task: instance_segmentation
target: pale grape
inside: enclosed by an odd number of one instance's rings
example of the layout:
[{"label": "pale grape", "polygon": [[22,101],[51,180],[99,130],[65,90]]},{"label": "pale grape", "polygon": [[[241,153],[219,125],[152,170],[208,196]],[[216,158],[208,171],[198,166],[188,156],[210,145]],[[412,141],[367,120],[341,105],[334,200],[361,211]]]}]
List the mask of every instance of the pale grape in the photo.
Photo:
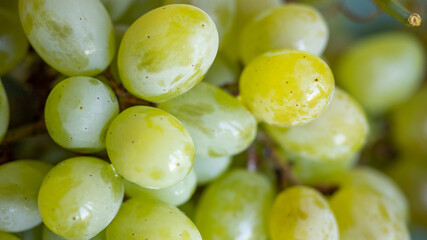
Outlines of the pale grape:
[{"label": "pale grape", "polygon": [[194,161],[194,168],[197,178],[197,182],[199,185],[203,185],[217,178],[227,170],[231,163],[232,158],[231,156],[215,157],[208,157],[200,156],[196,155]]},{"label": "pale grape", "polygon": [[[40,240],[66,240],[66,239],[61,237],[57,235],[51,231],[45,226],[43,225],[42,235],[42,239]],[[105,240],[106,238],[106,231],[103,231],[99,233],[99,234],[92,238],[89,239],[91,240]]]},{"label": "pale grape", "polygon": [[122,203],[124,192],[123,180],[117,174],[110,164],[100,159],[92,157],[77,157],[63,161],[54,167],[47,175],[41,186],[38,198],[38,204],[41,216],[45,225],[56,234],[67,239],[90,239],[106,228],[116,215]]},{"label": "pale grape", "polygon": [[371,36],[356,43],[344,52],[337,62],[335,69],[337,84],[341,86],[360,102],[363,107],[372,115],[380,115],[388,111],[396,105],[405,101],[414,93],[421,84],[424,68],[426,64],[423,47],[417,38],[408,33],[400,32],[392,32]]},{"label": "pale grape", "polygon": [[41,220],[37,204],[37,198],[40,187],[45,176],[52,167],[52,165],[38,161],[32,160],[19,160],[0,165],[0,231],[17,232],[28,230],[41,223]]},{"label": "pale grape", "polygon": [[189,5],[178,4],[164,6],[151,11],[143,16],[133,23],[123,37],[120,47],[118,58],[118,65],[120,77],[124,86],[129,92],[142,99],[154,102],[162,102],[186,92],[202,80],[215,58],[218,48],[218,33],[212,20],[204,11]]},{"label": "pale grape", "polygon": [[129,8],[131,4],[134,0],[101,0],[101,2],[102,2],[109,13],[112,20],[115,21],[119,19],[127,10]]},{"label": "pale grape", "polygon": [[0,78],[0,143],[1,143],[6,133],[8,127],[9,121],[9,113],[10,115],[9,109],[9,105],[7,96],[3,85]]},{"label": "pale grape", "polygon": [[204,192],[199,202],[195,218],[195,222],[201,233],[204,240],[220,239],[224,240],[247,239],[252,239],[263,240],[268,239],[268,216],[272,202],[273,192],[273,188],[267,179],[262,175],[244,170],[235,170],[227,174],[210,185]]},{"label": "pale grape", "polygon": [[393,204],[391,204],[387,198],[376,192],[362,187],[348,187],[341,189],[333,195],[330,201],[330,205],[335,215],[339,227],[341,240],[387,240],[391,239],[396,240],[410,240],[408,230],[403,219],[397,214]]},{"label": "pale grape", "polygon": [[335,217],[326,200],[319,192],[308,187],[300,186],[296,186],[285,190],[277,196],[273,205],[269,218],[269,227],[272,240],[310,240],[314,239],[333,240],[339,240],[339,235],[338,226]]},{"label": "pale grape", "polygon": [[43,59],[51,66],[65,75],[70,76],[80,75],[91,76],[98,74],[104,70],[110,63],[115,53],[114,35],[112,23],[108,13],[100,1],[96,0],[19,0],[20,19],[25,32],[32,46]]},{"label": "pale grape", "polygon": [[72,77],[60,82],[50,93],[45,106],[45,119],[48,132],[54,141],[64,148],[74,151],[84,153],[97,152],[105,148],[105,137],[107,129],[110,123],[119,112],[119,106],[118,101],[114,93],[110,87],[97,79],[89,77]]},{"label": "pale grape", "polygon": [[142,187],[158,189],[169,187],[178,183],[186,177],[192,168],[194,157],[194,146],[192,138],[181,122],[173,116],[162,110],[155,108],[144,106],[136,106],[127,109],[120,113],[112,122],[108,130],[106,141],[107,151],[111,161],[115,168],[125,179]]},{"label": "pale grape", "polygon": [[146,240],[144,239],[175,240],[179,239],[192,240],[202,240],[199,232],[194,224],[180,211],[177,208],[157,200],[138,198],[132,198],[124,203],[116,217],[106,230],[106,235],[108,240],[137,239]]},{"label": "pale grape", "polygon": [[239,76],[240,72],[240,68],[237,63],[230,60],[222,54],[219,54],[216,58],[204,79],[202,81],[207,82],[217,86],[232,85],[237,83]]},{"label": "pale grape", "polygon": [[258,16],[246,25],[240,37],[240,54],[243,61],[246,65],[254,58],[261,54],[272,50],[281,49],[295,49],[309,52],[319,56],[323,53],[328,41],[329,33],[328,27],[324,18],[316,9],[308,5],[300,4],[285,4],[284,6],[273,9]]},{"label": "pale grape", "polygon": [[195,191],[197,184],[197,180],[195,172],[192,170],[182,181],[176,184],[166,188],[160,189],[150,189],[141,187],[128,181],[125,181],[125,192],[127,196],[134,198],[134,197],[147,198],[153,198],[162,201],[171,205],[177,206],[181,205],[189,200]]},{"label": "pale grape", "polygon": [[119,75],[118,64],[117,56],[119,47],[122,39],[129,26],[125,25],[115,25],[114,28],[115,36],[115,40],[117,48],[117,53],[112,61],[110,65],[110,71],[114,79],[117,84],[121,84],[121,80]]},{"label": "pale grape", "polygon": [[5,240],[19,240],[21,239],[16,236],[12,234],[5,232],[0,231],[0,239]]},{"label": "pale grape", "polygon": [[296,126],[308,123],[325,111],[332,99],[334,87],[334,77],[328,65],[320,58],[310,53],[296,50],[282,50],[263,54],[252,61],[244,70],[240,79],[240,96],[243,102],[258,120],[274,125],[285,127]]},{"label": "pale grape", "polygon": [[236,154],[244,150],[251,144],[255,137],[257,127],[255,119],[239,100],[219,88],[208,83],[202,82],[186,93],[169,101],[159,104],[158,107],[176,116],[185,126],[190,133],[194,141],[196,154],[200,156],[215,157],[226,156]]}]

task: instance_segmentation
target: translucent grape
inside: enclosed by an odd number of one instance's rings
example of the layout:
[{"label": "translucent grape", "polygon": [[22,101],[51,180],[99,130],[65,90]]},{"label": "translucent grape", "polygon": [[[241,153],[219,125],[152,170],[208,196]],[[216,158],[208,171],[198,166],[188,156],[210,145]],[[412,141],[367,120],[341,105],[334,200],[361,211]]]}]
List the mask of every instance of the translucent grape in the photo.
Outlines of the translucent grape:
[{"label": "translucent grape", "polygon": [[194,168],[197,178],[197,184],[201,185],[205,184],[215,179],[225,172],[228,168],[231,162],[232,158],[231,156],[215,157],[211,157],[197,156],[196,154],[194,162]]},{"label": "translucent grape", "polygon": [[0,143],[1,143],[6,133],[8,127],[9,121],[9,105],[6,93],[0,78]]},{"label": "translucent grape", "polygon": [[329,32],[328,27],[322,15],[314,8],[310,6],[302,4],[287,4],[281,7],[275,8],[253,19],[244,29],[240,38],[240,52],[242,60],[246,64],[259,55],[272,50],[281,49],[294,49],[306,51],[320,56],[325,48],[328,40]]},{"label": "translucent grape", "polygon": [[153,198],[162,201],[171,205],[177,206],[181,205],[189,200],[193,194],[196,189],[197,184],[196,173],[192,170],[182,181],[176,184],[166,188],[160,189],[153,189],[143,188],[139,186],[128,181],[125,181],[125,189],[126,195],[132,197],[149,198]]},{"label": "translucent grape", "polygon": [[110,123],[119,112],[119,105],[116,96],[109,86],[94,78],[88,77],[72,77],[60,82],[50,93],[45,106],[45,119],[48,132],[55,142],[65,148],[73,151],[86,153],[99,151],[105,148],[105,134]]},{"label": "translucent grape", "polygon": [[[66,240],[66,239],[61,237],[57,235],[51,231],[45,226],[43,226],[42,236],[42,240]],[[89,239],[91,240],[105,240],[106,238],[106,231],[103,231],[99,233],[99,234],[92,238]]]},{"label": "translucent grape", "polygon": [[194,156],[194,147],[192,139],[190,135],[181,122],[171,115],[159,109],[143,106],[136,106],[127,109],[119,114],[111,124],[108,130],[106,141],[108,154],[112,163],[117,171],[127,180],[142,187],[151,188],[165,188],[178,183],[186,177],[192,168]]},{"label": "translucent grape", "polygon": [[151,11],[143,16],[133,23],[123,38],[120,48],[118,58],[119,73],[123,84],[127,90],[136,96],[149,101],[161,102],[184,93],[201,81],[214,60],[218,47],[218,34],[214,22],[206,13],[193,6],[176,4],[165,6]]},{"label": "translucent grape", "polygon": [[407,99],[414,93],[421,83],[425,64],[425,59],[423,47],[417,39],[408,33],[400,32],[392,32],[373,36],[356,43],[347,50],[338,61],[335,70],[338,85],[340,85],[359,101],[364,108],[371,114],[378,115],[387,111],[397,104],[401,103]]},{"label": "translucent grape", "polygon": [[51,66],[65,75],[72,76],[78,75],[91,76],[95,75],[103,71],[110,63],[115,53],[114,34],[111,20],[106,10],[100,1],[96,0],[19,0],[20,18],[25,32],[32,46],[43,59]]},{"label": "translucent grape", "polygon": [[185,94],[163,103],[159,103],[158,107],[174,115],[183,123],[190,133],[194,141],[196,154],[200,156],[206,156],[213,157],[226,156],[238,153],[246,149],[255,137],[256,131],[256,121],[252,115],[244,107],[238,100],[221,89],[210,84],[202,82]]},{"label": "translucent grape", "polygon": [[177,208],[162,202],[154,200],[137,198],[133,198],[124,203],[116,217],[107,229],[107,239],[110,240],[135,239],[148,239],[175,240],[179,239],[194,240],[200,240],[202,239],[197,229],[191,221],[181,212]]},{"label": "translucent grape", "polygon": [[276,197],[275,201],[270,213],[269,222],[270,234],[273,240],[310,240],[314,239],[335,240],[339,240],[339,236],[338,227],[334,215],[327,202],[320,193],[310,188],[302,186],[296,186],[285,190]]},{"label": "translucent grape", "polygon": [[216,58],[208,72],[203,81],[210,83],[217,86],[231,85],[237,83],[240,72],[239,64],[228,59],[223,55],[219,54]]},{"label": "translucent grape", "polygon": [[5,232],[0,231],[0,239],[5,240],[19,240],[21,239],[16,236],[12,234]]},{"label": "translucent grape", "polygon": [[267,225],[268,215],[272,203],[273,191],[272,187],[266,178],[256,173],[249,172],[244,170],[235,170],[227,174],[213,183],[206,189],[201,198],[196,213],[195,221],[202,235],[204,240],[220,239],[224,240],[245,239],[251,239],[264,240],[268,238],[268,229]]},{"label": "translucent grape", "polygon": [[17,232],[28,230],[41,223],[41,219],[37,205],[37,198],[40,186],[45,176],[52,167],[52,165],[34,160],[19,160],[0,165],[0,231]]},{"label": "translucent grape", "polygon": [[114,21],[118,20],[126,11],[134,0],[101,0],[107,10],[108,11],[111,18]]},{"label": "translucent grape", "polygon": [[102,231],[113,219],[117,213],[121,205],[124,193],[124,189],[122,180],[108,163],[99,159],[92,157],[77,157],[63,161],[54,167],[47,175],[40,189],[38,200],[38,204],[41,216],[45,225],[56,234],[67,239],[90,239]]},{"label": "translucent grape", "polygon": [[328,106],[333,96],[334,84],[334,79],[331,71],[329,67],[323,60],[316,56],[307,52],[292,50],[282,50],[261,55],[252,61],[244,70],[240,79],[240,92],[242,101],[254,115],[258,119],[267,123],[284,127],[301,125],[310,122],[321,114]]}]

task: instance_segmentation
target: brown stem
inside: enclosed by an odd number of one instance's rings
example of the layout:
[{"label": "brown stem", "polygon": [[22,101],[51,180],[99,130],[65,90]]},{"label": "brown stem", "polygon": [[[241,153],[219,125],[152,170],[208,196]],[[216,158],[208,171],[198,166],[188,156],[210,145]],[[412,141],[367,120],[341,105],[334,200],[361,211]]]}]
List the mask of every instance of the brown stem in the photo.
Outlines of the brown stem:
[{"label": "brown stem", "polygon": [[7,132],[7,134],[2,143],[4,145],[17,141],[21,139],[41,133],[45,132],[46,131],[46,127],[44,119],[42,118],[36,122],[25,125],[12,129]]},{"label": "brown stem", "polygon": [[252,144],[248,149],[248,154],[247,169],[250,171],[255,172],[258,170],[260,162],[257,154],[255,144]]}]

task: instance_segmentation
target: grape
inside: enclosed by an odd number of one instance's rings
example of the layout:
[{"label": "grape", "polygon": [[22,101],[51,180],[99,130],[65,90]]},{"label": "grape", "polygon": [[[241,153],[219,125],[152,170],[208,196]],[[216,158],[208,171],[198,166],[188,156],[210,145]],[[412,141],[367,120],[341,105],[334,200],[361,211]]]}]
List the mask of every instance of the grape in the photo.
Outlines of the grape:
[{"label": "grape", "polygon": [[321,55],[327,44],[329,33],[328,27],[322,15],[314,8],[310,6],[302,4],[287,4],[281,7],[275,8],[255,18],[249,23],[245,27],[240,37],[240,51],[241,57],[246,65],[254,58],[261,54],[272,50],[281,49],[296,49],[306,51],[317,55]]},{"label": "grape", "polygon": [[358,42],[349,48],[341,57],[338,61],[335,69],[337,82],[340,85],[359,101],[364,108],[372,115],[379,115],[384,113],[389,110],[397,104],[401,103],[407,99],[414,93],[421,83],[425,64],[425,58],[423,54],[423,48],[419,41],[413,36],[408,33],[398,32],[392,32],[372,36]]},{"label": "grape", "polygon": [[194,156],[194,147],[192,139],[190,135],[181,122],[171,115],[159,109],[143,106],[136,106],[127,109],[120,113],[113,121],[108,130],[106,141],[107,151],[111,161],[115,168],[125,179],[142,187],[158,189],[169,187],[182,181],[188,174],[192,168]]},{"label": "grape", "polygon": [[[51,231],[45,226],[43,226],[42,239],[43,240],[65,240],[65,239],[57,235]],[[99,234],[89,240],[105,240],[106,238],[106,231],[103,231],[99,233]]]},{"label": "grape", "polygon": [[[294,168],[301,168],[301,174],[309,176],[299,180],[314,182],[324,177],[325,173],[329,174],[334,171],[346,169],[352,163],[351,159],[362,147],[366,139],[368,132],[368,122],[363,110],[355,100],[345,92],[339,89],[335,89],[334,95],[331,103],[324,113],[314,120],[303,126],[299,126],[291,128],[283,128],[272,126],[266,126],[269,133],[284,150],[290,159],[294,160],[296,165],[301,165]],[[315,171],[311,171],[313,175],[304,174],[309,171],[311,167],[316,165]]]},{"label": "grape", "polygon": [[358,240],[362,239],[371,240],[384,240],[388,239],[399,240],[410,240],[409,235],[403,219],[398,216],[394,207],[385,197],[372,190],[359,187],[349,187],[343,188],[333,195],[330,201],[330,206],[334,213],[337,220],[340,232],[340,240]]},{"label": "grape", "polygon": [[6,93],[0,78],[0,143],[1,143],[6,133],[8,127],[9,121],[9,105]]},{"label": "grape", "polygon": [[32,46],[43,59],[51,66],[65,75],[72,76],[79,75],[92,76],[101,72],[108,66],[112,59],[115,51],[114,34],[111,20],[107,12],[100,1],[96,0],[20,0],[19,5],[21,22],[25,32]]},{"label": "grape", "polygon": [[327,64],[318,57],[310,53],[296,50],[283,50],[263,54],[252,61],[244,70],[240,79],[240,90],[241,98],[244,103],[256,118],[269,124],[285,127],[296,126],[310,122],[321,114],[328,106],[333,96],[334,84],[334,79],[331,71]]},{"label": "grape", "polygon": [[393,139],[397,147],[404,152],[416,155],[427,157],[427,133],[426,129],[427,117],[427,110],[426,106],[427,100],[427,86],[424,86],[413,96],[405,103],[401,105],[393,112],[391,120],[391,130]]},{"label": "grape", "polygon": [[72,77],[60,82],[50,93],[45,106],[45,119],[47,128],[50,135],[54,141],[64,148],[74,151],[84,153],[97,152],[105,148],[105,135],[109,124],[119,112],[119,105],[116,97],[111,89],[107,85],[96,79],[89,77]]},{"label": "grape", "polygon": [[[43,240],[42,237],[42,233],[44,225],[43,224],[39,224],[39,225],[33,228],[23,232],[16,233],[19,239],[24,240]],[[1,236],[0,239],[2,239]]]},{"label": "grape", "polygon": [[[21,26],[19,24],[19,17],[16,12],[8,8],[4,8],[0,7],[0,23],[1,21],[0,30],[0,76],[10,71],[20,60],[24,58],[28,50],[29,45]],[[10,6],[11,8],[16,6]]]},{"label": "grape", "polygon": [[0,239],[5,240],[19,240],[21,239],[12,234],[0,231]]},{"label": "grape", "polygon": [[202,239],[197,229],[191,221],[181,212],[177,208],[157,200],[137,198],[132,198],[124,203],[116,217],[110,225],[108,226],[106,235],[108,240],[135,239],[149,239],[174,240],[178,239],[195,240],[200,240]]},{"label": "grape", "polygon": [[115,21],[121,17],[126,11],[134,0],[101,0],[108,12],[112,20]]},{"label": "grape", "polygon": [[225,240],[244,239],[255,239],[260,240],[267,239],[268,234],[267,219],[271,204],[273,195],[273,190],[268,180],[261,175],[243,170],[235,170],[227,174],[213,183],[206,189],[201,198],[196,213],[195,221],[202,235],[204,240],[219,239]]},{"label": "grape", "polygon": [[133,23],[124,36],[121,43],[118,58],[119,73],[123,84],[127,90],[136,96],[145,100],[156,102],[161,102],[184,93],[201,81],[214,60],[218,47],[218,35],[215,25],[208,15],[196,7],[178,4],[165,6],[151,11],[143,16]]},{"label": "grape", "polygon": [[196,154],[201,156],[216,157],[232,155],[240,152],[246,149],[254,139],[256,134],[256,121],[252,115],[244,107],[238,100],[221,89],[210,84],[202,82],[187,93],[164,103],[160,103],[158,107],[174,115],[183,123],[190,133],[194,141]]},{"label": "grape", "polygon": [[[117,50],[117,54],[122,39],[124,35],[128,28],[128,26],[126,25],[115,25],[114,29],[115,35],[115,39]],[[116,54],[110,65],[110,71],[113,76],[114,79],[117,84],[121,84],[121,80],[119,75],[118,64],[117,56]]]},{"label": "grape", "polygon": [[116,173],[109,163],[93,157],[75,157],[61,162],[50,171],[43,182],[39,192],[38,203],[41,216],[45,225],[56,234],[67,239],[88,239],[93,237],[102,231],[113,219],[117,213],[121,205],[124,193],[124,189],[122,180]]},{"label": "grape", "polygon": [[295,186],[297,187],[288,188],[277,196],[271,210],[269,219],[270,233],[273,240],[280,240],[284,239],[289,240],[310,240],[314,239],[335,240],[339,239],[338,227],[334,216],[327,202],[320,193],[310,188],[302,186]]},{"label": "grape", "polygon": [[125,181],[125,189],[126,195],[131,196],[129,197],[152,198],[157,199],[171,205],[177,206],[181,205],[189,200],[193,194],[196,188],[197,182],[196,175],[194,171],[190,171],[190,173],[180,182],[167,188],[159,189],[151,189],[139,187],[139,186],[128,181]]},{"label": "grape", "polygon": [[232,85],[238,82],[238,78],[240,73],[240,69],[238,64],[228,59],[225,56],[220,54],[216,58],[204,79],[202,80],[204,81],[220,87],[224,85]]},{"label": "grape", "polygon": [[0,231],[15,232],[25,231],[32,228],[41,223],[41,219],[37,205],[37,196],[44,177],[52,167],[52,165],[33,160],[19,160],[0,165]]},{"label": "grape", "polygon": [[196,154],[194,162],[194,168],[197,178],[197,184],[201,185],[205,184],[215,179],[225,172],[228,168],[231,162],[231,156],[215,157],[211,157],[197,156]]}]

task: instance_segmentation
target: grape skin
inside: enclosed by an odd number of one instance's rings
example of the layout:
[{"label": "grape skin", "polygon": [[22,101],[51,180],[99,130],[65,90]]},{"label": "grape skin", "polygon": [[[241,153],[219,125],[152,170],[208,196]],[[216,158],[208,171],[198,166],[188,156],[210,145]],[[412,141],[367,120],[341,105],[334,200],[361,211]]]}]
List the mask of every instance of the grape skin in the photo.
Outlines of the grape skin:
[{"label": "grape skin", "polygon": [[6,93],[3,85],[0,78],[0,143],[1,143],[6,133],[8,127],[9,121],[9,105]]},{"label": "grape skin", "polygon": [[227,171],[231,163],[232,158],[231,156],[215,157],[208,157],[200,156],[196,155],[194,162],[194,170],[197,176],[197,183],[200,185],[204,185],[219,177],[219,176]]},{"label": "grape skin", "polygon": [[0,239],[5,240],[20,240],[19,238],[12,234],[5,232],[0,231]]}]

